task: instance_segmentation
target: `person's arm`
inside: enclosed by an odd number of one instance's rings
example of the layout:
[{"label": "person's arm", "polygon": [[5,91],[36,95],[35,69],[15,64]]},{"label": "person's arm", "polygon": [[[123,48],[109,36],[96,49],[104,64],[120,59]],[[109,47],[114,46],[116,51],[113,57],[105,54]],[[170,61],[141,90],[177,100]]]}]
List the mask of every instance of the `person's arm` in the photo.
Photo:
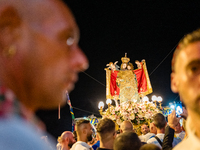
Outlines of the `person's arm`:
[{"label": "person's arm", "polygon": [[170,126],[167,125],[166,129],[165,127],[165,135],[163,140],[162,149],[163,150],[172,150],[172,144],[174,136],[174,128],[173,130]]},{"label": "person's arm", "polygon": [[180,118],[178,118],[176,117],[176,113],[174,109],[171,114],[168,115],[168,125],[165,130],[165,135],[163,140],[162,149],[163,150],[172,150],[172,144],[174,137],[174,130],[177,125],[178,125]]}]

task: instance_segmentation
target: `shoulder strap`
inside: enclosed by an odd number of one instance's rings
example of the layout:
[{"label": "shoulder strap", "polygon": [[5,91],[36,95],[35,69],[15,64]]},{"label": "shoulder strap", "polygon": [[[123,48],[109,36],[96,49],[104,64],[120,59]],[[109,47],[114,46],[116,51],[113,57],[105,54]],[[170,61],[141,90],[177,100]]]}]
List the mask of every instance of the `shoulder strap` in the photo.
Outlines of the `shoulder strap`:
[{"label": "shoulder strap", "polygon": [[157,141],[158,141],[161,146],[162,146],[162,143],[160,139],[156,136],[155,137]]},{"label": "shoulder strap", "polygon": [[154,135],[152,135],[149,139],[153,138],[154,137],[156,136]]}]

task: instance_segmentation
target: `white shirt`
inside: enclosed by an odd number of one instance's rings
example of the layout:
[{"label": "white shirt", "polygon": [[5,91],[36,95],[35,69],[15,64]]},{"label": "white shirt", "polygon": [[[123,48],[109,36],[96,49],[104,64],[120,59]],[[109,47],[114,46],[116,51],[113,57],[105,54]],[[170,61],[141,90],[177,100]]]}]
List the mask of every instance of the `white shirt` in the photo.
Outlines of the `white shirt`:
[{"label": "white shirt", "polygon": [[[157,140],[157,139],[153,137],[153,138],[150,139],[146,142],[149,144],[154,144],[158,146],[162,149],[162,147]],[[181,143],[181,139],[179,138],[174,138],[172,145],[173,147],[176,146],[180,141]],[[163,142],[164,136],[166,134],[162,133],[158,133],[156,136],[162,141],[160,142]]]},{"label": "white shirt", "polygon": [[143,134],[139,136],[138,136],[141,142],[142,142],[146,141],[144,139],[144,135]]},{"label": "white shirt", "polygon": [[93,148],[86,143],[81,141],[78,141],[74,144],[73,144],[72,148],[69,150],[93,150]]},{"label": "white shirt", "polygon": [[139,138],[141,141],[142,142],[147,142],[152,136],[156,136],[155,135],[154,133],[149,133],[151,132],[148,133],[144,135],[139,136]]},{"label": "white shirt", "polygon": [[[16,118],[12,117],[14,118],[10,118],[6,119],[2,118],[0,120],[0,150],[50,150],[50,147],[43,141],[39,138],[43,135],[41,134],[35,130],[35,126],[32,126],[32,125],[25,122],[19,118]],[[51,146],[55,145],[54,144],[53,142]]]},{"label": "white shirt", "polygon": [[179,133],[175,133],[176,137],[178,137],[182,140],[183,140],[185,136],[185,132],[183,131]]},{"label": "white shirt", "polygon": [[195,135],[195,131],[191,126],[192,124],[191,119],[192,118],[188,117],[186,123],[186,129],[188,136],[189,137],[185,139],[176,146],[173,150],[200,150],[200,139]]},{"label": "white shirt", "polygon": [[[150,144],[154,144],[160,147],[161,148],[162,148],[160,144],[159,143],[156,138],[152,138],[148,140],[147,143]],[[161,141],[162,143],[164,138],[164,133],[159,133],[156,135]]]}]

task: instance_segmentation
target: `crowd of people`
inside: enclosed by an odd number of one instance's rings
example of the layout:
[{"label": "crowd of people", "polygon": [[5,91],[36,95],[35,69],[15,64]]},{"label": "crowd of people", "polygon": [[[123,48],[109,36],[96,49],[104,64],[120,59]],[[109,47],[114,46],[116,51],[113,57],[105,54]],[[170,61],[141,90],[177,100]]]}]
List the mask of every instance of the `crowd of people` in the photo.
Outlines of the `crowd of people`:
[{"label": "crowd of people", "polygon": [[[167,123],[165,118],[163,114],[159,113],[153,116],[153,121],[150,125],[150,127],[146,124],[141,124],[141,135],[136,134],[133,126],[132,122],[127,120],[122,122],[119,129],[117,131],[115,122],[107,118],[101,119],[97,125],[95,130],[92,131],[92,127],[95,128],[95,126],[91,125],[89,120],[82,119],[76,122],[76,127],[77,141],[74,140],[75,136],[72,136],[72,134],[66,134],[70,131],[66,131],[62,133],[61,137],[58,138],[58,145],[57,150],[92,150],[90,149],[97,150],[146,150],[144,149],[151,150],[167,150],[174,147],[187,137],[187,134],[185,134],[185,130],[180,124],[180,118],[177,118],[175,114],[175,109],[168,118],[169,122]],[[169,132],[175,133],[172,137],[168,138],[169,131],[169,127],[172,131]],[[182,115],[187,117],[186,111],[184,111]],[[93,131],[97,131],[94,134]]]},{"label": "crowd of people", "polygon": [[[88,60],[78,45],[79,35],[79,30],[74,18],[70,10],[62,1],[52,0],[0,0],[0,80],[0,149],[7,150],[45,150],[54,149],[56,143],[52,142],[49,135],[45,131],[45,125],[35,116],[35,112],[39,109],[50,109],[57,108],[58,105],[64,105],[66,101],[65,93],[72,90],[76,81],[79,72],[88,68]],[[183,123],[186,133],[181,129],[179,121],[174,110],[168,117],[168,124],[163,115],[159,113],[154,116],[153,122],[150,126],[142,125],[141,129],[142,135],[138,137],[134,131],[130,121],[126,121],[121,124],[120,133],[118,134],[115,129],[115,123],[111,120],[106,118],[101,120],[96,127],[97,133],[96,137],[98,141],[95,145],[99,150],[104,149],[124,150],[125,149],[154,149],[175,150],[196,150],[200,149],[200,85],[200,28],[184,36],[179,43],[174,53],[172,61],[171,86],[172,91],[179,94],[181,99],[186,106],[188,114],[184,113],[182,117],[187,121]],[[63,150],[71,148],[73,150],[92,149],[91,142],[94,134],[92,126],[88,120],[81,120],[76,123],[76,133],[77,137],[69,131],[64,132],[58,139],[57,147]]]}]

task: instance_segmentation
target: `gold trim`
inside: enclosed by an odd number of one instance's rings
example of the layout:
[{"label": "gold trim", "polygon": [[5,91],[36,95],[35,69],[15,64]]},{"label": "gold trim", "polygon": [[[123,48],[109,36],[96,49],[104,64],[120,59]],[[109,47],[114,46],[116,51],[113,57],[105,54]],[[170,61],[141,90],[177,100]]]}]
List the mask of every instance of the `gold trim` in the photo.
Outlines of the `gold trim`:
[{"label": "gold trim", "polygon": [[145,60],[142,60],[143,66],[143,68],[145,75],[147,83],[147,91],[141,94],[143,95],[144,95],[144,96],[149,94],[153,92],[151,84],[148,73],[146,64]]},{"label": "gold trim", "polygon": [[106,72],[106,99],[111,99],[112,95],[111,97],[110,90],[110,82],[111,74],[111,70],[110,70],[107,68],[105,68]]}]

